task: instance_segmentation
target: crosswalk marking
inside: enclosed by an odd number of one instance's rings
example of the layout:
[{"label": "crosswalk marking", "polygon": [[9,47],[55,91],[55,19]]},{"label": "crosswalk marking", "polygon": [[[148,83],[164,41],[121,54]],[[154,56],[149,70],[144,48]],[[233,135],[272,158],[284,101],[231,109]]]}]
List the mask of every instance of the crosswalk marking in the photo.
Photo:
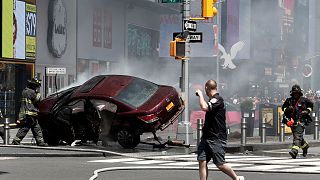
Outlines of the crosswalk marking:
[{"label": "crosswalk marking", "polygon": [[[264,156],[242,155],[227,155],[226,160],[227,164],[231,166],[235,170],[249,171],[270,172],[291,172],[312,173],[316,173],[320,174],[320,158],[308,158],[292,159],[289,157],[278,157]],[[170,167],[191,167],[195,168],[199,166],[195,154],[190,154],[188,155],[156,156],[152,157],[132,158],[119,158],[113,159],[93,160],[87,162],[104,163],[121,163],[135,165],[157,165],[163,167],[167,166]],[[215,170],[218,168],[211,162],[207,164],[209,169]]]},{"label": "crosswalk marking", "polygon": [[160,165],[175,166],[185,166],[194,165],[198,165],[198,162],[174,162],[170,163],[160,164]]},{"label": "crosswalk marking", "polygon": [[105,163],[113,163],[126,162],[135,161],[139,161],[143,159],[133,158],[118,158],[116,159],[109,159],[97,160],[87,161],[90,162]]},{"label": "crosswalk marking", "polygon": [[160,164],[168,162],[174,162],[172,161],[168,161],[154,160],[142,160],[138,161],[134,161],[126,162],[123,163],[130,164],[141,164],[139,165],[144,164],[144,165],[147,164]]},{"label": "crosswalk marking", "polygon": [[0,157],[0,160],[6,160],[19,159],[17,157]]}]

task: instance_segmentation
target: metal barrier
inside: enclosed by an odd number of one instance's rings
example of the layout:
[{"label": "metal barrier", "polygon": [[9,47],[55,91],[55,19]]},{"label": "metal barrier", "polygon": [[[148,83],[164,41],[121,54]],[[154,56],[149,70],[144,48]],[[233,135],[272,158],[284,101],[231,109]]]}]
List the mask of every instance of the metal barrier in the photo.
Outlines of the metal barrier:
[{"label": "metal barrier", "polygon": [[315,127],[314,135],[314,139],[317,140],[319,139],[319,124],[318,115],[316,115],[315,118],[314,129]]},{"label": "metal barrier", "polygon": [[264,119],[262,120],[261,133],[261,143],[266,143],[266,123]]},{"label": "metal barrier", "polygon": [[203,120],[204,119],[197,119],[197,147],[199,145],[202,134]]},{"label": "metal barrier", "polygon": [[9,118],[5,118],[4,129],[4,144],[7,145],[9,144],[10,134],[10,129],[9,122],[10,124]]},{"label": "metal barrier", "polygon": [[241,123],[241,145],[246,145],[246,128],[247,130],[246,123],[246,118],[243,117]]},{"label": "metal barrier", "polygon": [[279,140],[280,142],[284,142],[285,140],[285,125],[284,124],[280,122],[280,133]]}]

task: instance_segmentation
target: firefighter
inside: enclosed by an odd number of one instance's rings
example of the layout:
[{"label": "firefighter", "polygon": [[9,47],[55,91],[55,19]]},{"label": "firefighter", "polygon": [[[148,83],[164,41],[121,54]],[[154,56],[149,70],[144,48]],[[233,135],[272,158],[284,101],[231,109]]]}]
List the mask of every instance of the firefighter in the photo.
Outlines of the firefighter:
[{"label": "firefighter", "polygon": [[39,92],[39,88],[41,85],[41,80],[40,80],[36,78],[33,78],[27,82],[27,87],[22,91],[21,108],[20,106],[19,119],[17,120],[17,124],[19,124],[20,128],[17,133],[15,138],[13,139],[12,144],[17,145],[19,145],[22,140],[26,135],[31,128],[31,130],[38,146],[47,146],[47,145],[44,141],[42,133],[41,128],[38,122],[38,104],[41,98],[41,94]]},{"label": "firefighter", "polygon": [[293,85],[290,94],[291,97],[286,99],[286,100],[282,106],[282,110],[284,111],[284,115],[282,123],[286,124],[289,128],[290,126],[293,136],[293,142],[292,147],[289,153],[293,159],[295,159],[297,155],[300,148],[303,150],[303,156],[306,157],[308,152],[309,145],[305,140],[303,136],[305,128],[308,124],[312,122],[312,120],[310,116],[310,113],[313,109],[313,103],[308,99],[304,97],[301,89],[299,85]]}]

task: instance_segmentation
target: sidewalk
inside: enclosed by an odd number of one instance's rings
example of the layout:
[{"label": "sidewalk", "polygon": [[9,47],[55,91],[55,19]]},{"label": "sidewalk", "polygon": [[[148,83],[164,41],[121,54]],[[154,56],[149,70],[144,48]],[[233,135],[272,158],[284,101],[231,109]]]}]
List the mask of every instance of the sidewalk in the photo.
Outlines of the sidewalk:
[{"label": "sidewalk", "polygon": [[[167,146],[161,149],[155,148],[151,145],[148,145],[141,143],[134,149],[123,149],[117,142],[113,142],[107,147],[91,144],[80,146],[73,146],[75,147],[67,146],[41,147],[36,146],[31,133],[29,132],[27,136],[23,140],[21,146],[8,145],[4,145],[2,140],[0,137],[0,156],[5,157],[11,156],[16,157],[86,157],[118,156],[133,156],[138,157],[154,155],[165,155],[188,154],[196,152],[196,145],[197,141],[194,137],[190,141],[191,146],[189,148],[174,146]],[[260,151],[283,149],[290,149],[292,142],[292,136],[285,136],[285,142],[280,142],[278,136],[266,136],[266,143],[261,143],[261,139],[258,135],[253,137],[246,137],[246,145],[241,145],[241,138],[228,138],[227,153],[242,153],[251,152],[256,153]],[[310,152],[314,149],[314,154],[320,155],[320,140],[313,140],[313,135],[304,135],[305,139],[310,143]],[[152,138],[151,134],[144,134],[141,138],[141,141],[158,144]],[[16,132],[12,129],[11,133],[10,144]],[[162,135],[161,138],[168,138],[168,134]],[[167,141],[165,139],[161,142]],[[172,134],[171,137],[175,137]]]}]

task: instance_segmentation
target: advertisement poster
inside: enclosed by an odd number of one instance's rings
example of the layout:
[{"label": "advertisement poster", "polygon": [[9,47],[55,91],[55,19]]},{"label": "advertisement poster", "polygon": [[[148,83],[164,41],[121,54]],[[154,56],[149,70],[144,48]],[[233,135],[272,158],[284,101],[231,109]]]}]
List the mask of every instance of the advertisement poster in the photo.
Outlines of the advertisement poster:
[{"label": "advertisement poster", "polygon": [[14,37],[13,41],[14,51],[14,57],[18,59],[25,59],[25,41],[26,43],[25,36],[25,22],[26,18],[25,17],[26,3],[21,1],[16,1],[15,5],[14,16],[14,27],[13,25],[14,31]]},{"label": "advertisement poster", "polygon": [[13,58],[13,31],[14,33],[13,28],[13,0],[4,0],[6,1],[2,1],[2,57],[5,58]]},{"label": "advertisement poster", "polygon": [[272,128],[274,127],[273,114],[273,108],[263,108],[262,111],[262,121],[266,123],[266,128]]},{"label": "advertisement poster", "polygon": [[29,59],[35,59],[36,55],[36,7],[35,5],[27,4],[26,5],[26,20],[25,24],[26,30],[25,28],[26,34],[26,58]]},{"label": "advertisement poster", "polygon": [[[281,128],[280,124],[281,125],[280,123],[282,123],[282,120],[284,112],[283,112],[281,107],[278,107],[278,120],[279,124],[278,128],[279,126],[278,131],[280,134],[280,126]],[[291,128],[285,125],[285,133],[291,133]]]}]

